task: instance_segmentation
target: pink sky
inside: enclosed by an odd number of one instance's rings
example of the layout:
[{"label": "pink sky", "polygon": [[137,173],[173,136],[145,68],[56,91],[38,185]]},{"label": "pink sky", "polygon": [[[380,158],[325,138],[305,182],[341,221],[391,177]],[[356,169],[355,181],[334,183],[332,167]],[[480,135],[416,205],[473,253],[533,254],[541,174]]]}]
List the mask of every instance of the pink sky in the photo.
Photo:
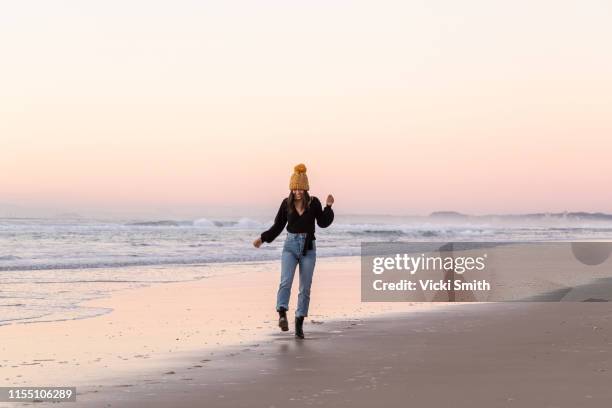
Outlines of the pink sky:
[{"label": "pink sky", "polygon": [[36,7],[15,2],[0,5],[0,49],[4,57],[0,70],[0,204],[61,208],[67,211],[134,210],[154,207],[268,211],[285,195],[293,165],[302,161],[308,166],[312,193],[323,198],[331,192],[345,213],[425,214],[442,208],[474,213],[581,210],[612,212],[612,96],[611,4],[604,1],[571,1],[459,2],[449,1],[413,2],[310,1],[212,2],[179,1],[170,3],[128,1],[93,4],[40,2]]}]

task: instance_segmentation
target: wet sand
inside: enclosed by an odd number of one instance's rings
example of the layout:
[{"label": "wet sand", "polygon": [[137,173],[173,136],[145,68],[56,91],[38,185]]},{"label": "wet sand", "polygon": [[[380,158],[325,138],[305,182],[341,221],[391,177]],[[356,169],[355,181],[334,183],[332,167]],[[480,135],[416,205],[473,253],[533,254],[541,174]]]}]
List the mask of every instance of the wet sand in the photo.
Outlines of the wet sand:
[{"label": "wet sand", "polygon": [[[280,262],[258,262],[238,265],[221,264],[202,267],[202,275],[212,276],[198,281],[157,284],[144,288],[130,289],[114,292],[110,297],[83,302],[80,306],[113,309],[109,314],[86,319],[0,326],[0,385],[5,386],[77,386],[79,396],[108,387],[122,386],[144,378],[160,376],[171,369],[174,360],[195,352],[215,356],[228,346],[241,346],[264,340],[277,331],[275,303],[279,277]],[[307,331],[314,322],[329,322],[335,319],[365,317],[392,311],[406,311],[434,307],[428,304],[390,303],[360,303],[359,257],[319,258],[314,283]],[[298,289],[297,276],[290,304],[290,315],[294,310]]]},{"label": "wet sand", "polygon": [[[77,386],[78,396],[74,407],[183,407],[386,406],[413,405],[423,407],[457,406],[462,407],[570,407],[607,406],[612,399],[612,305],[608,302],[584,303],[481,303],[477,304],[419,303],[361,303],[359,258],[318,259],[305,340],[296,340],[291,332],[282,333],[277,329],[274,302],[278,280],[278,263],[256,263],[240,265],[216,265],[213,277],[198,281],[172,283],[116,292],[109,298],[88,301],[84,305],[114,309],[109,314],[89,319],[0,326],[0,379],[3,386]],[[294,285],[290,314],[295,306],[297,285]]]},{"label": "wet sand", "polygon": [[314,406],[337,407],[409,406],[422,407],[608,407],[612,400],[612,308],[609,303],[498,303],[494,304],[473,304],[413,313],[311,326],[308,338],[300,341],[279,332],[270,342],[230,349],[212,358],[204,353],[197,353],[168,365],[168,374],[83,396],[77,406],[100,407],[307,407]]}]

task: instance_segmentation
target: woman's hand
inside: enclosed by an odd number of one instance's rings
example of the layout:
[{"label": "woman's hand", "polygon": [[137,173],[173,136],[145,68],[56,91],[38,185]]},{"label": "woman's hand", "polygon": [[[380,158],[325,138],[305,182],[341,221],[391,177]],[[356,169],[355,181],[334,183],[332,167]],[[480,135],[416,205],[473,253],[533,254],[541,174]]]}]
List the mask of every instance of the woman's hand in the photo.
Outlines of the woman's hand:
[{"label": "woman's hand", "polygon": [[259,248],[262,244],[262,242],[261,237],[259,237],[253,241],[253,245],[257,248]]},{"label": "woman's hand", "polygon": [[334,199],[332,195],[331,194],[327,196],[326,205],[327,205],[331,206],[334,202]]}]

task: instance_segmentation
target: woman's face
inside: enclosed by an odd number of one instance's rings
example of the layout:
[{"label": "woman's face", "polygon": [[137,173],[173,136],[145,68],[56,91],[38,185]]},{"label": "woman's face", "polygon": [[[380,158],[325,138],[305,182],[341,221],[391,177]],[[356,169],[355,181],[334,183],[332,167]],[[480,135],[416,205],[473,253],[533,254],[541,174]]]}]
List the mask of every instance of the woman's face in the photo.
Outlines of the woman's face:
[{"label": "woman's face", "polygon": [[303,197],[304,190],[292,190],[293,194],[294,194],[294,198],[297,200],[301,200]]}]

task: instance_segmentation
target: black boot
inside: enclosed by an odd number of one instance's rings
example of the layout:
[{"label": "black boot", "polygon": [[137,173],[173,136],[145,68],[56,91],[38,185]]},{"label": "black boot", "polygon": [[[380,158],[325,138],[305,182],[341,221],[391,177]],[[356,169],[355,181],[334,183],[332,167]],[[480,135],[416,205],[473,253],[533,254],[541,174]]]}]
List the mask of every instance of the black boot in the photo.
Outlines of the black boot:
[{"label": "black boot", "polygon": [[304,339],[304,335],[303,328],[304,317],[300,316],[295,318],[295,336],[299,338]]},{"label": "black boot", "polygon": [[286,314],[286,309],[281,307],[278,311],[279,315],[279,322],[278,324],[282,331],[288,331],[289,329],[288,322]]}]

